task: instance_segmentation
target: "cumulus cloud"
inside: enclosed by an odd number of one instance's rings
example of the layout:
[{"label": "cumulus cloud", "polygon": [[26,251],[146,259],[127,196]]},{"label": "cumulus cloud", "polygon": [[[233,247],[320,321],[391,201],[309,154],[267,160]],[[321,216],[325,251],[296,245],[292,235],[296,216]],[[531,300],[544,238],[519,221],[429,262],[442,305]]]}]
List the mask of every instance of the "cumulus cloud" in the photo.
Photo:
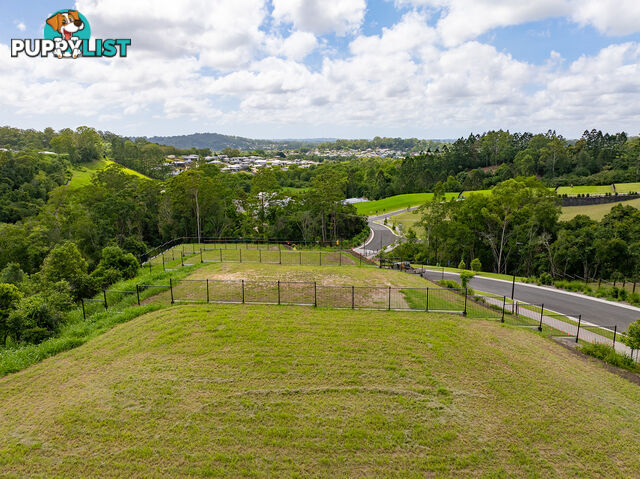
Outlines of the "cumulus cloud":
[{"label": "cumulus cloud", "polygon": [[292,23],[296,29],[317,34],[322,34],[334,32],[340,36],[357,30],[363,21],[366,8],[365,0],[334,0],[330,1],[314,0],[273,0],[273,17],[277,22],[286,23]]},{"label": "cumulus cloud", "polygon": [[583,26],[591,25],[601,32],[610,35],[624,35],[640,31],[640,2],[633,0],[460,0],[396,0],[396,4],[405,6],[424,7],[442,12],[437,28],[445,45],[451,46],[477,37],[494,28],[517,25],[554,17],[565,17]]},{"label": "cumulus cloud", "polygon": [[[594,55],[585,55],[571,62],[551,51],[548,60],[536,66],[476,40],[481,33],[496,27],[561,15],[579,24],[590,25],[609,35],[630,31],[637,8],[630,4],[624,15],[604,15],[606,1],[587,0],[576,10],[571,0],[528,2],[517,0],[411,0],[413,6],[394,24],[379,30],[378,34],[364,34],[361,28],[366,8],[364,1],[329,2],[274,0],[271,15],[266,0],[185,0],[176,5],[148,0],[77,0],[77,8],[89,17],[94,37],[133,38],[128,58],[73,60],[11,58],[7,46],[0,43],[0,82],[13,88],[0,89],[1,120],[4,124],[46,115],[55,127],[89,124],[127,134],[155,134],[154,121],[166,121],[179,128],[187,121],[197,122],[200,130],[218,130],[218,125],[236,125],[230,132],[252,136],[253,132],[236,128],[251,124],[286,129],[301,126],[346,135],[364,129],[378,135],[394,129],[420,129],[426,137],[433,131],[475,131],[497,128],[579,131],[591,126],[614,129],[629,128],[640,120],[640,45],[634,42],[610,45]],[[340,50],[330,43],[332,34],[343,35]],[[62,94],[72,102],[50,101]],[[443,9],[440,15],[433,15],[436,8]]]},{"label": "cumulus cloud", "polygon": [[14,23],[16,27],[19,31],[24,32],[26,29],[26,24],[21,21],[16,20]]}]

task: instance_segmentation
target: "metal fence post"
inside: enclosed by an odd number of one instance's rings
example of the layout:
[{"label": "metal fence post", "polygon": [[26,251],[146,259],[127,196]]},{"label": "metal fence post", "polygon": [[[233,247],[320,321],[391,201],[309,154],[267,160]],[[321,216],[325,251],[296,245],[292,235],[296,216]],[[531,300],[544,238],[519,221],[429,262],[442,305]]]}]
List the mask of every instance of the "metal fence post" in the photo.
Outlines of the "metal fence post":
[{"label": "metal fence post", "polygon": [[222,248],[220,248],[219,251],[220,254],[219,255],[221,264],[223,262],[222,253]]},{"label": "metal fence post", "polygon": [[424,311],[428,312],[429,310],[429,288],[426,288],[426,310]]},{"label": "metal fence post", "polygon": [[299,262],[300,266],[302,264],[302,260],[301,251],[299,253]]},{"label": "metal fence post", "polygon": [[242,304],[246,303],[245,302],[245,282],[246,281],[242,280]]},{"label": "metal fence post", "polygon": [[261,251],[263,250],[259,249],[258,252],[259,250],[259,263],[262,263],[262,256]]},{"label": "metal fence post", "polygon": [[541,309],[540,320],[538,329],[541,333],[543,329],[543,322],[544,308],[544,304],[541,305]]},{"label": "metal fence post", "polygon": [[389,285],[388,290],[388,310],[392,309],[391,308],[391,288]]},{"label": "metal fence post", "polygon": [[617,334],[617,325],[614,325],[614,331],[613,342],[613,346],[611,346],[615,349],[616,338]]},{"label": "metal fence post", "polygon": [[181,266],[184,267],[184,253],[181,253]]},{"label": "metal fence post", "polygon": [[352,309],[355,309],[355,287],[353,286],[351,287],[352,291]]},{"label": "metal fence post", "polygon": [[317,283],[318,282],[314,281],[314,307],[317,307]]},{"label": "metal fence post", "polygon": [[240,263],[242,263],[242,249],[239,249],[239,255]]},{"label": "metal fence post", "polygon": [[283,249],[279,248],[279,264],[282,264],[282,250]]},{"label": "metal fence post", "polygon": [[106,311],[108,308],[107,299],[106,290],[103,290],[104,302],[104,306]]},{"label": "metal fence post", "polygon": [[468,291],[466,287],[465,290],[465,300],[463,316],[467,316],[467,303]]},{"label": "metal fence post", "polygon": [[136,284],[136,290],[138,306],[142,305],[141,304],[140,299],[139,285],[137,284]]},{"label": "metal fence post", "polygon": [[503,323],[505,322],[505,318],[506,300],[506,296],[503,296],[503,304],[502,311],[501,322]]},{"label": "metal fence post", "polygon": [[162,261],[163,271],[166,271],[165,264],[164,251],[162,254]]},{"label": "metal fence post", "polygon": [[280,305],[281,303],[281,299],[280,286],[280,282],[278,279],[277,284],[278,301],[277,304]]},{"label": "metal fence post", "polygon": [[342,263],[342,253],[340,250],[339,255],[339,264],[341,267]]},{"label": "metal fence post", "polygon": [[322,263],[322,252],[319,252],[319,264],[321,267]]},{"label": "metal fence post", "polygon": [[171,304],[174,304],[173,287],[172,286],[172,278],[170,278],[170,283],[171,299]]},{"label": "metal fence post", "polygon": [[579,337],[580,328],[581,324],[581,314],[580,314],[578,319],[578,323],[576,337],[575,342],[578,343]]},{"label": "metal fence post", "polygon": [[206,287],[207,299],[207,303],[211,302],[210,301],[209,290],[209,280],[207,277],[206,282]]},{"label": "metal fence post", "polygon": [[81,298],[81,302],[83,315],[83,318],[86,322],[86,314],[84,300],[85,299]]},{"label": "metal fence post", "polygon": [[202,247],[200,247],[200,253],[201,259],[201,263],[203,263],[203,254]]}]

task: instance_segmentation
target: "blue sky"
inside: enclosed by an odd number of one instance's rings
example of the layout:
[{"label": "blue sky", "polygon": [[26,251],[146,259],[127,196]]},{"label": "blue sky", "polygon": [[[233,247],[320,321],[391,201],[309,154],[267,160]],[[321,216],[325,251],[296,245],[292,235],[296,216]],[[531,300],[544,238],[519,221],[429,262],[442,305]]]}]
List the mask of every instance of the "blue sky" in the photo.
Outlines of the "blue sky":
[{"label": "blue sky", "polygon": [[[623,130],[635,135],[640,114],[640,2],[625,0],[334,0],[228,0],[165,2],[157,0],[77,0],[66,3],[38,0],[28,2],[5,0],[0,5],[5,27],[0,33],[1,123],[24,128],[91,126],[127,135],[166,135],[208,131],[262,138],[412,136],[423,138],[451,138],[497,128],[534,131],[556,130],[568,137],[578,137],[584,129]],[[133,43],[128,58],[98,59],[11,58],[9,52],[11,38],[41,38],[46,16],[62,8],[77,8],[90,20],[93,38],[131,38]],[[64,103],[51,99],[62,94]]]}]

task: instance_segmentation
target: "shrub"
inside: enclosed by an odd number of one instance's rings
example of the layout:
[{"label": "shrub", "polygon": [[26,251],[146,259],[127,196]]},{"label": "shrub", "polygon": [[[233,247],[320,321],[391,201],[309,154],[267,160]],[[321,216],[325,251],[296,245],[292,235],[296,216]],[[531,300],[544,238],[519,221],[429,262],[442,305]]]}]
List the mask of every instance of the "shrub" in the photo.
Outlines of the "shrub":
[{"label": "shrub", "polygon": [[579,350],[584,353],[604,361],[614,366],[634,371],[637,371],[637,367],[634,360],[630,357],[619,353],[614,350],[613,347],[603,344],[594,344],[588,343],[579,347]]},{"label": "shrub", "polygon": [[103,249],[100,262],[97,267],[91,274],[91,278],[99,288],[104,288],[122,279],[129,279],[135,277],[139,268],[139,264],[134,255],[130,253],[126,253],[120,248],[116,246],[110,246]]},{"label": "shrub", "polygon": [[540,274],[539,280],[540,284],[545,285],[552,285],[553,283],[553,278],[550,273],[544,272]]},{"label": "shrub", "polygon": [[481,262],[478,258],[474,258],[471,262],[470,266],[471,270],[475,272],[479,272],[482,270],[482,266]]},{"label": "shrub", "polygon": [[63,322],[65,312],[71,309],[74,305],[72,298],[69,284],[64,281],[53,284],[49,289],[22,299],[10,314],[7,321],[7,332],[18,342],[22,341],[31,342],[40,342],[52,336],[53,334]]},{"label": "shrub", "polygon": [[462,287],[463,288],[467,289],[469,281],[475,276],[475,274],[467,271],[462,271],[460,274],[460,279]]},{"label": "shrub", "polygon": [[462,258],[460,262],[458,265],[458,269],[465,270],[466,268],[466,264]]},{"label": "shrub", "polygon": [[453,280],[442,280],[437,283],[444,287],[452,289],[460,289],[460,284],[457,282]]}]

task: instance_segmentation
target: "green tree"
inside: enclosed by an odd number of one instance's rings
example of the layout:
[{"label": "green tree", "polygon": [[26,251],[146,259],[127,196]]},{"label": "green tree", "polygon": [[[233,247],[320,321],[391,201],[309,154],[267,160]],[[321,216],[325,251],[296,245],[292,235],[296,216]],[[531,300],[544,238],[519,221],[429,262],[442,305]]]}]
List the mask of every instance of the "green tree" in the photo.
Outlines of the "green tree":
[{"label": "green tree", "polygon": [[109,246],[102,249],[102,258],[96,269],[91,273],[91,277],[99,288],[104,288],[122,279],[129,279],[135,277],[139,268],[138,260],[130,253],[125,253],[122,249],[117,246]]},{"label": "green tree", "polygon": [[24,273],[21,268],[19,264],[15,262],[10,262],[0,273],[0,283],[7,283],[12,284],[16,286],[23,282],[24,277]]},{"label": "green tree", "polygon": [[10,315],[16,308],[23,295],[14,284],[0,283],[0,334],[2,334],[3,340],[3,344],[6,344],[7,337],[9,333],[9,327],[8,320]]},{"label": "green tree", "polygon": [[634,351],[640,349],[640,318],[630,324],[628,328],[626,336],[622,336],[622,340],[631,350],[632,357]]},{"label": "green tree", "polygon": [[75,243],[71,242],[65,242],[52,249],[45,259],[41,270],[42,278],[47,283],[56,283],[60,281],[66,281],[70,286],[75,296],[78,297],[85,293],[88,286],[88,274],[87,276],[88,264],[78,249]]}]

